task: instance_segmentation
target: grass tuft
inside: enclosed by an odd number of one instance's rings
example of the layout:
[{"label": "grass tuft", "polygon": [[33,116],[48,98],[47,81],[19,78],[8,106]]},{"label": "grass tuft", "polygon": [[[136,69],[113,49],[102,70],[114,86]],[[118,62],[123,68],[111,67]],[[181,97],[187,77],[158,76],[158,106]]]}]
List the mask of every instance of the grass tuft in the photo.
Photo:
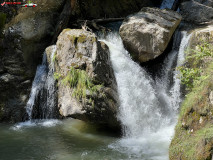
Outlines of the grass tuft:
[{"label": "grass tuft", "polygon": [[79,69],[75,69],[74,67],[70,67],[70,69],[68,73],[65,77],[61,76],[59,73],[55,73],[54,75],[56,80],[61,79],[62,84],[67,85],[69,85],[72,89],[73,87],[73,91],[72,95],[79,100],[84,99],[88,96],[86,95],[93,95],[98,93],[103,86],[104,85],[98,85],[94,84],[94,80],[88,75],[86,71]]}]

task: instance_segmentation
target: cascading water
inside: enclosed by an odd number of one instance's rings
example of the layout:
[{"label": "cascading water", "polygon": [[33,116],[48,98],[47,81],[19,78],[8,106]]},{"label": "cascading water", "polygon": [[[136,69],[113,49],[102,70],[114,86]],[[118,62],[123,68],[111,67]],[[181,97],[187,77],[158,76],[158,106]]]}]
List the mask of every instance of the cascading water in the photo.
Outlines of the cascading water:
[{"label": "cascading water", "polygon": [[[152,121],[159,122],[161,118],[160,111],[157,106],[159,105],[155,92],[150,82],[151,79],[143,68],[142,68],[136,63],[132,61],[128,53],[124,48],[121,40],[119,36],[114,34],[107,37],[108,41],[104,41],[109,47],[111,53],[111,57],[112,63],[118,86],[118,91],[120,98],[120,112],[118,116],[122,123],[125,131],[125,135],[130,136],[141,136],[144,132],[144,130],[149,130],[156,129],[159,125],[157,122],[152,125]],[[153,116],[150,116],[149,112],[153,114]]]},{"label": "cascading water", "polygon": [[47,64],[46,54],[44,54],[43,57],[42,64],[37,67],[36,75],[35,76],[32,86],[31,90],[30,97],[27,103],[26,110],[30,120],[32,119],[32,115],[33,107],[35,103],[35,101],[38,96],[39,91],[42,89],[46,80],[47,65],[46,62]]},{"label": "cascading water", "polygon": [[[177,109],[178,108],[180,103],[181,103],[181,89],[180,84],[181,86],[181,81],[179,77],[179,72],[178,70],[174,70],[173,77],[174,84],[173,85],[170,91],[172,99],[172,106],[177,107],[177,108],[175,108],[176,111]],[[183,38],[182,38],[179,48],[176,67],[179,67],[184,64],[183,63],[185,59],[185,50],[188,44],[189,40],[191,36],[191,34],[187,35],[187,32],[185,31],[183,32],[181,32]]]},{"label": "cascading water", "polygon": [[53,118],[55,104],[55,95],[56,97],[55,88],[55,82],[53,74],[54,74],[54,66],[53,57],[55,53],[56,49],[56,46],[54,46],[51,55],[51,62],[48,67],[46,52],[43,56],[42,64],[37,67],[37,69],[35,77],[33,82],[29,100],[28,100],[26,108],[26,110],[30,120],[33,118],[33,111],[35,106],[37,106],[37,108],[40,108],[41,112],[39,116],[39,118],[43,118],[41,119],[48,118]]},{"label": "cascading water", "polygon": [[46,99],[42,100],[45,102],[43,106],[41,106],[42,110],[42,119],[56,118],[54,117],[56,113],[55,109],[56,107],[55,105],[57,104],[56,99],[56,92],[55,88],[56,83],[54,77],[55,68],[54,63],[54,57],[56,50],[56,46],[54,46],[52,50],[51,57],[51,61],[48,68],[49,68],[49,73],[48,71],[47,77],[44,88],[44,92],[46,95]]},{"label": "cascading water", "polygon": [[[177,77],[177,71],[172,72],[172,68],[175,67],[176,61],[178,59],[178,66],[184,59],[184,49],[187,45],[189,37],[184,31],[181,46],[179,50],[175,48],[176,47],[175,43],[179,40],[179,36],[174,36],[176,37],[173,50],[168,56],[164,63],[160,76],[152,80],[144,68],[140,67],[137,63],[133,62],[128,53],[124,48],[121,40],[118,34],[110,34],[103,40],[109,47],[112,63],[118,86],[118,90],[120,102],[120,107],[118,117],[123,125],[124,137],[116,143],[110,145],[109,147],[123,153],[128,153],[130,159],[144,159],[163,160],[168,159],[168,148],[172,134],[173,136],[174,125],[176,121],[176,114],[180,101],[180,81]],[[172,85],[170,79],[172,79],[171,73],[174,73],[174,79]]]}]

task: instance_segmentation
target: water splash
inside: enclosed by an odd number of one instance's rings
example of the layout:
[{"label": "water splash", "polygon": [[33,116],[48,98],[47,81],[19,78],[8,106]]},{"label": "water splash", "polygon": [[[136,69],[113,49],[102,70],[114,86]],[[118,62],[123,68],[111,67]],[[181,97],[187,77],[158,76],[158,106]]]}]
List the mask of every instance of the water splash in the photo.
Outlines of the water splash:
[{"label": "water splash", "polygon": [[23,122],[18,123],[11,127],[10,129],[17,131],[21,131],[23,129],[35,127],[46,127],[44,128],[49,127],[53,127],[57,125],[62,124],[62,122],[58,120],[54,119],[49,119],[47,120],[34,120]]}]

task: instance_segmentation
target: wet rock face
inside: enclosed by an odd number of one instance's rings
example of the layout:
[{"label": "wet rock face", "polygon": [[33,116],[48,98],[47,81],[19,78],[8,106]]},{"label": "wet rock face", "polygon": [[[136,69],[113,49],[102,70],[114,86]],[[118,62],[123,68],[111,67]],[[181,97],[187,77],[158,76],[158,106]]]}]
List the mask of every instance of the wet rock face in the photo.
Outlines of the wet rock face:
[{"label": "wet rock face", "polygon": [[[118,103],[117,86],[115,78],[110,60],[108,47],[102,42],[97,41],[97,37],[93,33],[86,31],[82,30],[70,29],[66,29],[59,35],[57,43],[56,64],[56,71],[61,77],[58,81],[58,105],[61,115],[65,117],[71,116],[71,117],[99,124],[107,125],[113,128],[119,127],[119,123],[116,116],[118,109]],[[74,94],[76,87],[69,83],[63,83],[70,71],[74,74],[81,72],[83,77],[90,77],[94,86],[101,85],[100,89],[99,89],[92,93],[89,88],[85,89],[85,97],[81,98],[77,98]],[[79,79],[76,80],[80,82],[83,78]],[[76,75],[72,75],[72,79]],[[80,86],[83,88],[85,86]]]},{"label": "wet rock face", "polygon": [[72,15],[77,17],[78,18],[90,19],[91,18],[114,18],[119,17],[117,18],[123,17],[138,11],[143,7],[152,6],[158,6],[161,4],[162,0],[115,0],[117,1],[111,0],[71,0],[72,11]]},{"label": "wet rock face", "polygon": [[[0,41],[1,46],[0,49],[0,106],[1,110],[0,115],[0,120],[14,122],[23,120],[25,112],[25,107],[30,93],[32,80],[35,74],[36,69],[41,60],[42,55],[46,47],[50,42],[54,32],[54,27],[57,22],[57,16],[60,12],[63,5],[64,0],[39,0],[35,2],[37,3],[38,7],[32,8],[22,8],[18,9],[16,13],[13,14],[14,17],[11,19],[6,18],[6,24],[4,27],[4,37]],[[10,11],[6,12],[7,16],[11,15]]]},{"label": "wet rock face", "polygon": [[181,3],[180,8],[180,12],[183,17],[184,21],[186,21],[192,23],[198,24],[202,23],[211,22],[213,21],[213,1],[209,0],[204,0],[206,1],[200,0],[192,0],[188,1]]},{"label": "wet rock face", "polygon": [[128,16],[124,21],[119,31],[125,47],[130,53],[133,57],[136,60],[140,62],[146,62],[150,60],[154,59],[163,53],[167,46],[175,30],[179,24],[181,20],[181,16],[177,13],[171,10],[161,10],[157,8],[143,8],[141,11],[136,14]]}]

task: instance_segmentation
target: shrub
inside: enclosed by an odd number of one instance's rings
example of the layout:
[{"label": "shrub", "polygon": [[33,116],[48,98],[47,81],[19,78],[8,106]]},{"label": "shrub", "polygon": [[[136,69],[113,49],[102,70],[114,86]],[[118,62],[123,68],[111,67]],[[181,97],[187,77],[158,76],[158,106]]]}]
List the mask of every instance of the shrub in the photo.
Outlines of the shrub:
[{"label": "shrub", "polygon": [[182,84],[186,85],[186,89],[189,90],[190,90],[195,86],[199,85],[202,81],[209,77],[204,71],[204,69],[208,64],[208,59],[210,59],[210,61],[213,57],[213,47],[211,44],[204,42],[200,45],[197,45],[192,51],[192,49],[187,52],[186,60],[187,62],[185,66],[178,67],[179,72],[180,70],[180,75]]}]

